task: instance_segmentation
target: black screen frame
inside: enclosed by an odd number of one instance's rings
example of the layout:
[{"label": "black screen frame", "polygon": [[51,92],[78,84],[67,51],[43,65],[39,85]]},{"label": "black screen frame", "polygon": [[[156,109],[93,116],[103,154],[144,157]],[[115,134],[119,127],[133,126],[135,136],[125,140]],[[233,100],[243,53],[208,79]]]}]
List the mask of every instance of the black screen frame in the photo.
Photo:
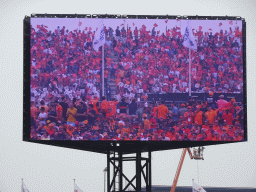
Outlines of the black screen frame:
[{"label": "black screen frame", "polygon": [[25,16],[23,23],[23,65],[24,69],[23,74],[23,141],[34,143],[56,146],[81,150],[102,153],[106,154],[109,151],[117,150],[121,150],[126,154],[130,153],[134,153],[137,151],[145,152],[150,151],[157,151],[190,147],[201,146],[224,144],[242,142],[240,141],[224,141],[226,142],[218,141],[173,141],[169,142],[163,141],[148,141],[144,142],[140,141],[66,141],[54,140],[46,141],[34,140],[30,139],[30,19],[35,17],[60,18],[110,18],[123,19],[127,18],[146,19],[187,19],[210,20],[242,20],[243,60],[243,91],[244,113],[244,140],[243,142],[248,141],[247,128],[247,89],[246,82],[247,78],[246,71],[246,24],[245,19],[240,17],[218,16],[179,16],[157,15],[102,15],[92,14],[94,15],[86,14],[33,14],[30,16]]}]

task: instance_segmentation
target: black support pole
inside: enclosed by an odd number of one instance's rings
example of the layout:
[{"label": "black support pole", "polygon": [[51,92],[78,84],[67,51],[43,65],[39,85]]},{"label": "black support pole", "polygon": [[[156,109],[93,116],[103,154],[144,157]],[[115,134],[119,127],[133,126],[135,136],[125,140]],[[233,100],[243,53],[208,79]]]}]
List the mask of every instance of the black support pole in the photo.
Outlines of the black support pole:
[{"label": "black support pole", "polygon": [[146,192],[150,191],[149,190],[149,161],[147,158],[146,163]]},{"label": "black support pole", "polygon": [[137,152],[136,153],[136,192],[141,192],[141,151]]},{"label": "black support pole", "polygon": [[119,192],[122,192],[123,186],[122,184],[123,182],[122,183],[123,179],[122,181],[123,175],[123,164],[122,151],[117,152],[120,154],[118,154],[119,158],[118,156],[119,160]]},{"label": "black support pole", "polygon": [[148,191],[151,192],[152,179],[151,181],[152,177],[151,176],[152,173],[151,168],[151,151],[148,151],[148,162],[149,160],[148,165],[149,166],[148,169],[149,167],[148,178],[149,178],[148,183]]},{"label": "black support pole", "polygon": [[110,151],[108,151],[107,154],[107,192],[110,192],[111,191],[110,186]]},{"label": "black support pole", "polygon": [[[115,192],[116,188],[116,182],[114,177],[114,182],[113,191]],[[115,159],[116,155],[115,157],[116,153],[114,150],[114,161],[113,159],[114,165],[115,165],[116,165],[116,160]],[[115,170],[117,169],[113,165],[113,176],[115,174]]]}]

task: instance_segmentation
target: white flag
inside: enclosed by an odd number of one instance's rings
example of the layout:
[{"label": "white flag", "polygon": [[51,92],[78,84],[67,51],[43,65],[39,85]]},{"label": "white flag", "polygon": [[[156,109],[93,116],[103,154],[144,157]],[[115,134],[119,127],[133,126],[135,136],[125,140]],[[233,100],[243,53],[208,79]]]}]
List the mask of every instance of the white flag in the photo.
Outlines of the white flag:
[{"label": "white flag", "polygon": [[192,31],[190,27],[190,21],[188,21],[184,36],[182,37],[184,37],[183,46],[184,46],[190,49],[197,49],[197,44],[194,38]]},{"label": "white flag", "polygon": [[103,21],[102,19],[100,26],[99,26],[97,31],[95,33],[93,44],[93,46],[94,50],[98,52],[99,47],[103,46],[105,42],[105,34]]},{"label": "white flag", "polygon": [[29,192],[29,191],[23,181],[22,182],[22,192]]},{"label": "white flag", "polygon": [[192,180],[193,185],[192,188],[192,192],[206,192],[204,189],[193,181]]},{"label": "white flag", "polygon": [[75,182],[74,185],[74,192],[83,192],[76,184]]}]

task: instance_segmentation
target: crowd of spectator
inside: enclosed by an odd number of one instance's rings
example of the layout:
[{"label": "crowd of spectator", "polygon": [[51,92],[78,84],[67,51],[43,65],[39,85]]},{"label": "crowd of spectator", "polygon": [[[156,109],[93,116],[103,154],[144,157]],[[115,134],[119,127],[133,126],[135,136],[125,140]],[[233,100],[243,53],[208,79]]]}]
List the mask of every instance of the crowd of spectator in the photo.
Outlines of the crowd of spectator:
[{"label": "crowd of spectator", "polygon": [[136,141],[134,140],[146,141],[150,140],[155,141],[244,141],[244,121],[243,106],[239,105],[233,98],[229,103],[225,100],[222,94],[216,102],[210,96],[206,102],[194,101],[191,97],[187,103],[182,103],[179,107],[174,101],[170,109],[167,108],[164,101],[160,103],[149,103],[146,105],[133,99],[131,103],[126,102],[125,97],[119,102],[114,99],[108,102],[103,95],[103,100],[100,105],[96,94],[91,100],[81,99],[68,103],[63,95],[60,101],[56,100],[48,105],[42,100],[39,107],[35,106],[35,102],[31,101],[31,139],[40,140],[117,140]]},{"label": "crowd of spectator", "polygon": [[[124,26],[122,30],[124,32],[120,34],[116,28],[117,42],[114,50],[118,63],[111,64],[111,72],[116,84],[117,93],[121,96],[132,97],[139,95],[157,93],[189,93],[189,73],[188,69],[189,61],[189,52],[187,48],[183,46],[183,37],[180,32],[179,28],[168,29],[165,34],[157,34],[155,27],[150,31],[146,31],[146,26],[142,26],[141,30],[135,29],[133,33],[129,28],[126,32]],[[231,28],[229,32],[221,30],[214,34],[206,32],[204,34],[201,30],[194,32],[198,46],[196,51],[191,51],[192,66],[192,70],[191,74],[192,78],[191,87],[192,92],[207,93],[212,91],[218,93],[243,93],[243,65],[242,36],[238,26],[234,32]]]},{"label": "crowd of spectator", "polygon": [[[141,100],[147,101],[147,93],[180,93],[188,92],[188,50],[182,44],[182,36],[177,28],[169,29],[161,35],[154,27],[151,31],[147,31],[146,26],[134,30],[117,27],[115,31],[111,28],[105,28],[106,40],[105,49],[105,67],[104,76],[106,85],[109,77],[116,82],[116,89],[117,93],[115,99],[102,97],[102,89],[101,48],[97,53],[93,48],[93,40],[95,33],[89,28],[82,31],[78,30],[70,31],[64,27],[59,27],[54,31],[48,31],[46,26],[38,24],[37,29],[31,28],[31,77],[30,81],[31,91],[31,139],[42,140],[170,140],[206,140],[239,141],[244,139],[243,110],[234,100],[227,102],[222,98],[216,102],[195,102],[191,100],[178,107],[174,102],[169,110],[164,103],[147,103],[138,102],[137,98],[139,95]],[[243,73],[242,46],[241,33],[237,27],[234,32],[221,31],[215,34],[204,33],[200,30],[195,33],[198,43],[198,51],[191,51],[192,65],[192,91],[199,92],[208,92],[212,95],[216,93],[242,93]],[[109,85],[106,90],[110,90]]]}]

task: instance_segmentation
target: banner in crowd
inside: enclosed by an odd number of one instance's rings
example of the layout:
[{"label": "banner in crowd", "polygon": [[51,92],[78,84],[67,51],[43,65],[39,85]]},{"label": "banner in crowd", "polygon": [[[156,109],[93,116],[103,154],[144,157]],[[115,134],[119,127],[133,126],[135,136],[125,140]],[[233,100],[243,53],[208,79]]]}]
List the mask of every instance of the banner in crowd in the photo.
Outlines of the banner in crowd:
[{"label": "banner in crowd", "polygon": [[188,21],[187,25],[185,30],[184,39],[183,45],[188,48],[191,49],[197,49],[197,44],[193,35],[190,25],[190,21]]},{"label": "banner in crowd", "polygon": [[105,36],[104,27],[103,20],[102,20],[98,30],[95,33],[94,41],[93,42],[93,46],[94,50],[98,52],[99,47],[103,46],[105,42]]}]

